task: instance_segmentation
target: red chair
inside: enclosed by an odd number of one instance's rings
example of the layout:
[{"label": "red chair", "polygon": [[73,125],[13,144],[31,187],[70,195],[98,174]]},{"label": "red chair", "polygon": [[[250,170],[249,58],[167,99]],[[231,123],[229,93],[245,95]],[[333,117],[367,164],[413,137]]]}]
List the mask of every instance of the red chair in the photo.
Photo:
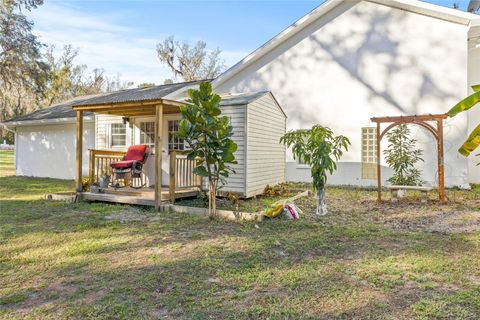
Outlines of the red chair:
[{"label": "red chair", "polygon": [[119,180],[129,181],[129,183],[125,183],[122,187],[129,186],[135,188],[141,188],[145,186],[145,182],[143,180],[143,167],[148,157],[148,145],[135,145],[129,147],[122,161],[112,162],[110,165],[112,169],[113,177],[112,183],[115,188],[119,188],[121,187],[118,181]]}]

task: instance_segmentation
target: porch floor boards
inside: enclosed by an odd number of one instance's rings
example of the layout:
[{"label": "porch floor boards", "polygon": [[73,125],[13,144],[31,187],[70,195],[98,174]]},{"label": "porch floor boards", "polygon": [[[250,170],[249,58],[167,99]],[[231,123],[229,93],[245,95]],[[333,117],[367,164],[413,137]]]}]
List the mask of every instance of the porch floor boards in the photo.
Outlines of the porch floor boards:
[{"label": "porch floor boards", "polygon": [[[102,193],[84,192],[81,193],[81,200],[96,201],[111,202],[115,203],[130,204],[150,206],[155,206],[154,188],[148,188],[136,189],[127,187],[115,190],[114,188],[110,188],[102,189]],[[184,189],[176,190],[175,197],[177,199],[196,196],[198,193],[198,188],[186,188]],[[169,192],[168,187],[162,187],[162,202],[169,202]]]}]

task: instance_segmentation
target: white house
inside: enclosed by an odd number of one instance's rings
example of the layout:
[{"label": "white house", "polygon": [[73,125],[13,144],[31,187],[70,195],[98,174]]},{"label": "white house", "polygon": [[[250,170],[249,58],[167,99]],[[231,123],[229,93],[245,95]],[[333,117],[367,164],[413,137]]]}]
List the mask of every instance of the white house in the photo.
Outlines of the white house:
[{"label": "white house", "polygon": [[[350,150],[341,160],[338,171],[328,180],[330,184],[375,185],[375,171],[365,163],[375,161],[375,148],[375,132],[370,117],[444,113],[472,92],[471,85],[480,84],[480,16],[415,0],[329,0],[290,26],[214,80],[214,89],[220,92],[239,92],[265,90],[272,91],[288,116],[288,129],[306,128],[318,123],[330,127],[334,132],[348,136],[352,143]],[[445,121],[445,167],[446,185],[467,187],[469,183],[480,183],[480,168],[475,166],[477,159],[467,159],[457,153],[458,148],[480,121],[480,108],[474,108],[467,113]],[[432,185],[436,184],[436,142],[423,128],[411,126],[424,153],[423,179]],[[296,162],[287,161],[287,180],[310,181],[309,168]],[[182,96],[183,90],[172,93],[169,97]]]},{"label": "white house", "polygon": [[[260,136],[274,132],[268,143],[262,142],[251,150],[265,151],[254,155],[246,150],[243,156],[252,163],[265,165],[244,175],[263,182],[252,188],[253,194],[266,184],[268,179],[255,178],[265,169],[275,167],[273,180],[310,181],[309,167],[297,162],[287,153],[287,163],[281,159],[266,163],[270,156],[283,154],[277,140],[281,130],[273,132],[269,127],[281,128],[281,122],[288,116],[287,130],[311,127],[314,123],[329,126],[335,133],[346,135],[352,142],[350,149],[339,162],[337,172],[329,178],[329,184],[354,185],[375,185],[375,129],[370,117],[444,113],[471,92],[470,86],[480,83],[480,16],[415,0],[328,0],[212,81],[213,89],[229,99],[245,92],[261,93],[270,91],[260,99],[269,99],[268,111],[255,107],[256,101],[244,102],[246,112],[240,126],[245,134],[251,131]],[[20,175],[74,178],[74,134],[73,113],[60,117],[50,115],[72,112],[70,107],[92,97],[79,97],[76,102],[69,102],[22,117],[6,124],[16,131],[16,174]],[[467,159],[456,152],[469,133],[480,121],[480,108],[473,108],[469,112],[445,121],[445,177],[447,186],[468,187],[468,183],[480,183],[480,170],[473,159]],[[148,119],[132,119],[124,130],[122,117],[86,114],[84,128],[84,169],[88,165],[87,148],[94,148],[120,148],[143,141],[142,137],[148,136]],[[436,185],[436,145],[434,139],[420,127],[411,126],[424,154],[423,179],[432,185]],[[198,83],[181,83],[159,88],[162,99],[183,100],[187,88],[196,87]],[[165,129],[178,115],[166,117]],[[389,168],[384,166],[382,178],[388,178]],[[276,150],[273,154],[262,149],[267,146]],[[242,189],[249,195],[245,182]],[[260,126],[254,130],[250,122]]]},{"label": "white house", "polygon": [[[169,93],[191,84],[189,82],[143,88],[130,89],[109,93],[76,98],[18,118],[6,123],[15,133],[15,175],[69,179],[75,179],[76,145],[76,120],[73,106],[96,105],[112,105],[132,102],[141,114],[143,104],[152,104]],[[223,115],[229,116],[234,132],[232,139],[239,145],[235,155],[237,164],[233,165],[235,172],[227,178],[227,184],[222,190],[226,192],[234,192],[246,197],[250,197],[262,193],[267,184],[272,185],[285,181],[285,148],[278,142],[286,130],[286,115],[271,93],[267,91],[262,92],[235,94],[223,94],[220,106]],[[155,153],[155,117],[146,111],[146,115],[122,117],[117,115],[111,114],[86,112],[83,118],[82,160],[83,176],[88,176],[90,163],[89,150],[98,150],[125,151],[130,145],[145,144]],[[175,150],[183,150],[185,146],[183,140],[175,136],[181,116],[178,109],[164,113],[162,127],[162,186],[169,186],[169,173],[170,151]],[[155,161],[152,155],[145,164],[146,182],[149,187],[155,185]]]}]

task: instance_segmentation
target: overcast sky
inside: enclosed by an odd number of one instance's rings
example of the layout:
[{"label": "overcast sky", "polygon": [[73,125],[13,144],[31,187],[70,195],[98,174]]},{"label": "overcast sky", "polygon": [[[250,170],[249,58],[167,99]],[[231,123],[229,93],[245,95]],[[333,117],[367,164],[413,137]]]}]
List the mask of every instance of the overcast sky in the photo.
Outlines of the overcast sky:
[{"label": "overcast sky", "polygon": [[[174,35],[176,39],[193,43],[199,40],[205,41],[210,48],[220,48],[227,67],[232,65],[323,2],[322,0],[314,1],[145,1],[77,1],[59,1],[45,0],[45,4],[27,14],[34,22],[34,31],[43,43],[56,45],[57,50],[69,43],[80,50],[77,63],[88,65],[90,70],[99,67],[104,68],[109,75],[120,74],[123,80],[133,81],[137,84],[143,82],[153,82],[161,85],[166,78],[172,78],[172,74],[158,60],[155,49],[156,44],[170,35]],[[431,0],[430,2],[451,7],[454,2],[458,2],[463,10],[467,6],[468,0],[459,1],[451,0]]]}]

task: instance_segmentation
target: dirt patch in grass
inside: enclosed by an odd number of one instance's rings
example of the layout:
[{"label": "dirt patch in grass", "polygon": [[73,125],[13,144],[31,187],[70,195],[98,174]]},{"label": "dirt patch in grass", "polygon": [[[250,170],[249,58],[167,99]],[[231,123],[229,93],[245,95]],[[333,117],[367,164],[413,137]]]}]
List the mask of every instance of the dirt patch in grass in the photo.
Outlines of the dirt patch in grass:
[{"label": "dirt patch in grass", "polygon": [[155,219],[153,218],[151,213],[149,214],[144,210],[138,208],[130,207],[126,207],[119,211],[106,216],[105,217],[106,221],[107,220],[119,221],[123,223],[139,221],[145,221],[151,219]]},{"label": "dirt patch in grass", "polygon": [[[130,206],[95,203],[74,203],[50,202],[39,199],[48,190],[68,191],[69,183],[48,179],[34,179],[5,177],[0,183],[0,319],[159,319],[352,319],[436,319],[450,315],[457,319],[474,319],[479,312],[478,292],[480,275],[480,236],[478,214],[479,193],[459,190],[447,190],[449,198],[457,200],[444,205],[437,204],[433,193],[429,203],[423,205],[414,193],[397,204],[386,203],[376,204],[376,191],[349,188],[327,188],[327,199],[330,212],[327,216],[315,217],[315,197],[300,198],[295,202],[304,212],[299,221],[275,220],[251,223],[243,222],[211,221],[205,216],[161,212]],[[252,204],[264,206],[266,199],[256,199]]]}]

